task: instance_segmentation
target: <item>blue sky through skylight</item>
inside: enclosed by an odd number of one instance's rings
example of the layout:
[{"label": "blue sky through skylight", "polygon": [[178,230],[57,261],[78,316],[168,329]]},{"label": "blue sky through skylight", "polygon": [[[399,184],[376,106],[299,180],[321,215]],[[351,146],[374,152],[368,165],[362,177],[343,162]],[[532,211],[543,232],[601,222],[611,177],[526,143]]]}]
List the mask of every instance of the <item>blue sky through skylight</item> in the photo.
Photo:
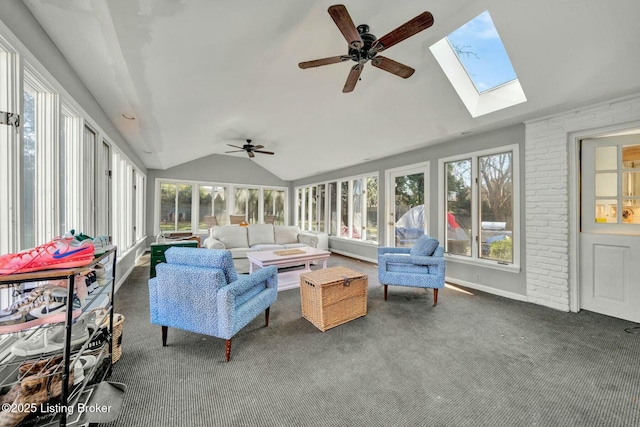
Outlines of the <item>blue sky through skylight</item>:
[{"label": "blue sky through skylight", "polygon": [[447,36],[449,42],[479,93],[487,91],[517,78],[505,48],[487,10]]}]

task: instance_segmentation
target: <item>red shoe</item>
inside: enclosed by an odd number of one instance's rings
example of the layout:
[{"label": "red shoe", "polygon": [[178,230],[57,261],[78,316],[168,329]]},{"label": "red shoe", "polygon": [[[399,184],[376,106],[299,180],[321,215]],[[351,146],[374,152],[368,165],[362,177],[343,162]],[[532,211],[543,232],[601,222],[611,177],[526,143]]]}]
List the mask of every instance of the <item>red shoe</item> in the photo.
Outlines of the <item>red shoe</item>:
[{"label": "red shoe", "polygon": [[62,238],[57,238],[45,244],[32,249],[26,250],[16,254],[7,254],[0,257],[0,275],[4,275],[29,272],[57,268],[68,268],[84,266],[92,262],[94,258],[94,247],[92,241],[88,240],[81,241],[69,240]]}]

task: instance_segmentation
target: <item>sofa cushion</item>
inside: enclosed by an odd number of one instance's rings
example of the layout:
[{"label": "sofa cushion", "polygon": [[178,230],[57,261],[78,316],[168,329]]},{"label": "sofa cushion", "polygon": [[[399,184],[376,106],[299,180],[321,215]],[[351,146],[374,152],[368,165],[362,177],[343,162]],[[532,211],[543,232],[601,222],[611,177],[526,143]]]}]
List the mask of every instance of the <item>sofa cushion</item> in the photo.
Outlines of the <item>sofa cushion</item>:
[{"label": "sofa cushion", "polygon": [[233,248],[228,251],[232,253],[231,254],[233,259],[245,258],[247,257],[247,253],[256,251],[255,249],[244,247],[241,248]]},{"label": "sofa cushion", "polygon": [[248,229],[248,234],[249,246],[252,247],[257,245],[268,244],[275,244],[274,227],[272,224],[252,224],[247,227]]},{"label": "sofa cushion", "polygon": [[255,245],[250,248],[258,251],[262,251],[279,250],[284,249],[284,245],[270,244],[258,244],[260,245]]},{"label": "sofa cushion", "polygon": [[427,235],[422,235],[414,244],[410,251],[410,256],[432,256],[434,252],[437,248],[439,244],[438,240],[434,238]]},{"label": "sofa cushion", "polygon": [[224,244],[226,249],[241,248],[249,248],[247,233],[247,227],[239,226],[213,226],[211,229],[210,235]]},{"label": "sofa cushion", "polygon": [[310,246],[303,243],[291,243],[289,244],[284,244],[283,247],[287,249],[295,248],[308,247]]},{"label": "sofa cushion", "polygon": [[298,243],[298,239],[299,229],[297,226],[275,226],[275,243],[282,245],[293,243]]}]

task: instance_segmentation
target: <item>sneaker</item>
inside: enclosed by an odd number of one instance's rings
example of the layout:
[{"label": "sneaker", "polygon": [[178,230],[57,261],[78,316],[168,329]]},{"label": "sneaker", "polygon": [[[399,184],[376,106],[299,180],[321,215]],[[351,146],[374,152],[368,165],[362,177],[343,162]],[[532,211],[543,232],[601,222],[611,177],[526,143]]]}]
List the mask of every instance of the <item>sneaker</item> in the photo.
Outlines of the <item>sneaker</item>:
[{"label": "sneaker", "polygon": [[107,251],[109,244],[108,237],[103,235],[92,239],[96,254],[101,254]]},{"label": "sneaker", "polygon": [[83,381],[85,376],[84,371],[83,365],[79,361],[75,363],[73,371],[73,385],[77,385]]},{"label": "sneaker", "polygon": [[86,355],[82,355],[79,360],[79,364],[82,366],[84,374],[89,374],[92,368],[96,365],[97,361],[97,360],[96,356],[87,354]]},{"label": "sneaker", "polygon": [[[42,294],[30,305],[25,307],[9,318],[5,318],[4,322],[0,322],[0,334],[18,332],[36,326],[46,324],[62,322],[66,321],[67,315],[66,311],[67,305],[67,293],[66,289],[62,288],[53,289],[45,288]],[[82,305],[80,301],[74,294],[72,305],[73,308],[72,317],[74,320],[82,314]]]},{"label": "sneaker", "polygon": [[[43,328],[38,330],[28,338],[17,341],[11,348],[11,353],[17,356],[31,356],[63,350],[66,336],[65,326],[61,325],[51,328]],[[83,317],[77,320],[72,326],[71,337],[71,349],[76,350],[84,344],[89,338],[92,331],[90,330],[86,319]]]},{"label": "sneaker", "polygon": [[[41,296],[45,289],[45,287],[38,287],[25,294],[22,292],[22,297],[14,301],[11,305],[4,309],[0,310],[0,323],[8,321],[14,318],[19,317],[19,313],[24,310],[28,308]],[[17,292],[14,294],[14,298],[21,294]]]},{"label": "sneaker", "polygon": [[[56,289],[47,289],[43,294],[44,303],[35,305],[28,313],[29,316],[40,319],[50,317],[58,313],[65,312],[67,307],[68,292],[62,288],[58,288]],[[81,309],[82,305],[81,300],[74,293],[72,305],[74,309]]]},{"label": "sneaker", "polygon": [[0,257],[0,275],[29,272],[57,268],[68,268],[84,266],[92,262],[94,258],[94,248],[92,242],[88,240],[84,241],[69,240],[62,238],[57,238],[45,244],[32,249],[26,250],[16,254],[7,254]]}]

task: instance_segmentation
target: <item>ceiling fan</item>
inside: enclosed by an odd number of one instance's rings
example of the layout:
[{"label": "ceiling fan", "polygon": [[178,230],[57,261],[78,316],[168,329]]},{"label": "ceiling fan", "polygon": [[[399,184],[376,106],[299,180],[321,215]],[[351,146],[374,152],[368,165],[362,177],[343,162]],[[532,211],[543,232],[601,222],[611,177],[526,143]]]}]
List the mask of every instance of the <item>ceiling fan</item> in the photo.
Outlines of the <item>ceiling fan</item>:
[{"label": "ceiling fan", "polygon": [[252,139],[247,139],[246,142],[242,147],[230,144],[226,145],[239,149],[240,150],[235,150],[224,152],[227,153],[231,153],[243,151],[246,151],[250,158],[254,158],[256,153],[266,154],[270,155],[274,155],[274,152],[261,150],[265,147],[262,145],[255,145],[251,144]]},{"label": "ceiling fan", "polygon": [[328,12],[348,43],[348,54],[298,63],[299,67],[303,69],[343,62],[349,60],[355,61],[357,64],[352,67],[343,89],[344,93],[353,91],[366,62],[371,61],[372,65],[393,74],[406,79],[414,73],[414,69],[386,57],[378,56],[379,53],[433,25],[434,20],[431,12],[424,12],[379,39],[369,32],[368,25],[355,26],[345,6],[341,5],[333,5],[328,8]]}]

